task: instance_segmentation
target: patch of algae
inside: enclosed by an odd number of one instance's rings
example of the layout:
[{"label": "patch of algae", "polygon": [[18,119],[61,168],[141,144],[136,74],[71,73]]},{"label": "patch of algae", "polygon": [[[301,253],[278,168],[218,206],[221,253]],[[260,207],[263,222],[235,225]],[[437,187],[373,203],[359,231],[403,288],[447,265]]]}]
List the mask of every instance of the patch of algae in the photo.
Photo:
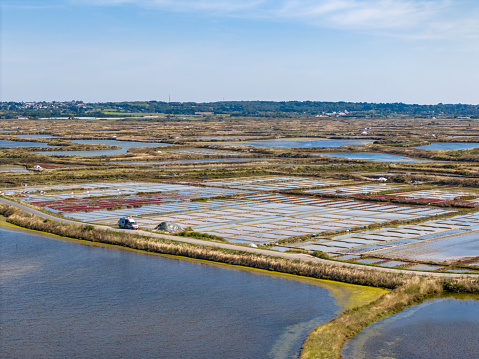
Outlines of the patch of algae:
[{"label": "patch of algae", "polygon": [[10,231],[20,232],[29,234],[33,234],[39,236],[50,238],[59,239],[72,240],[71,238],[65,237],[64,237],[51,233],[44,232],[30,229],[18,226],[13,224],[6,221],[7,218],[1,215],[0,216],[0,228]]},{"label": "patch of algae", "polygon": [[323,287],[329,291],[329,295],[334,298],[334,302],[339,308],[336,314],[340,313],[343,311],[368,304],[376,300],[389,291],[389,290],[381,288],[356,285],[328,280],[309,278],[285,274],[280,274],[281,276],[294,277],[294,279]]},{"label": "patch of algae", "polygon": [[381,288],[364,286],[339,282],[335,281],[311,278],[289,274],[275,272],[259,269],[244,267],[220,263],[215,263],[212,265],[218,265],[224,267],[231,267],[235,269],[250,271],[260,274],[298,281],[322,287],[328,290],[330,296],[334,298],[334,304],[340,308],[334,313],[339,314],[345,310],[366,305],[376,300],[391,290]]},{"label": "patch of algae", "polygon": [[0,216],[0,226],[4,227],[17,228],[22,228],[17,226],[16,226],[7,222],[6,221],[6,217],[5,217],[1,215]]},{"label": "patch of algae", "polygon": [[335,297],[335,304],[341,308],[336,314],[339,314],[341,311],[358,307],[368,304],[376,300],[390,291],[386,289],[341,283],[326,281],[330,283],[320,284],[330,291],[330,296]]}]

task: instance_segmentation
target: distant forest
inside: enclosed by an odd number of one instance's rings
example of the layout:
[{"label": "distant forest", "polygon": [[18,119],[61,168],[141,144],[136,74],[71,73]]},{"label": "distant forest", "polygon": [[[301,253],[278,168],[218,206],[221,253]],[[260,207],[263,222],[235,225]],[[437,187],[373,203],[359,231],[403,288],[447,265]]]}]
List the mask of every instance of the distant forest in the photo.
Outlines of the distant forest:
[{"label": "distant forest", "polygon": [[0,117],[5,118],[27,117],[32,118],[61,117],[115,117],[157,115],[218,115],[243,116],[276,117],[307,116],[364,117],[392,117],[397,116],[420,117],[460,117],[479,118],[479,105],[453,104],[422,105],[398,103],[374,103],[295,101],[280,102],[266,101],[227,101],[206,103],[182,102],[160,102],[156,101],[140,102],[122,102],[84,103],[80,101],[73,101],[69,102],[0,102]]}]

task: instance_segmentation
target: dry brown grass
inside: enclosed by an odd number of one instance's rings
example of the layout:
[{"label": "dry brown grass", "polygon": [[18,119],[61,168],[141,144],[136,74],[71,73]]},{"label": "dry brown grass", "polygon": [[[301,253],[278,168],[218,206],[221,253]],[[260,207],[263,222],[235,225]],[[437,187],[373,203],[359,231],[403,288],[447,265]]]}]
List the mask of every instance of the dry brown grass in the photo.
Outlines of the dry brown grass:
[{"label": "dry brown grass", "polygon": [[366,268],[351,268],[319,263],[298,261],[251,253],[238,250],[230,250],[177,242],[165,239],[159,239],[128,233],[122,233],[98,229],[90,225],[74,225],[41,219],[10,206],[0,205],[0,214],[5,216],[9,222],[27,228],[78,239],[121,246],[150,252],[188,257],[279,272],[315,278],[332,280],[341,282],[394,289],[377,300],[365,306],[349,310],[311,332],[303,346],[301,358],[340,358],[341,348],[348,339],[373,322],[402,310],[408,306],[416,304],[431,296],[437,295],[445,291],[479,293],[479,280],[475,278],[446,279],[421,277],[414,274],[400,274],[388,272],[382,272]]},{"label": "dry brown grass", "polygon": [[468,290],[472,292],[479,292],[479,284],[477,280],[469,279],[453,280],[454,284],[440,279],[421,277],[417,276],[407,280],[403,285],[385,294],[377,300],[365,306],[345,311],[336,318],[312,331],[304,342],[300,358],[303,359],[329,358],[334,359],[341,358],[341,350],[346,341],[374,322],[401,311],[405,308],[419,303],[426,299],[439,295],[447,290],[456,289]]},{"label": "dry brown grass", "polygon": [[12,207],[4,205],[0,207],[0,213],[7,217],[9,222],[25,228],[51,233],[66,237],[101,243],[116,245],[141,250],[158,253],[175,255],[224,263],[244,266],[315,278],[333,280],[347,283],[387,288],[395,288],[401,285],[408,276],[391,273],[380,272],[369,268],[351,268],[314,262],[307,262],[257,254],[238,250],[231,250],[200,245],[196,245],[138,235],[130,233],[122,233],[106,230],[97,229],[91,226],[67,224],[48,220],[44,220]]}]

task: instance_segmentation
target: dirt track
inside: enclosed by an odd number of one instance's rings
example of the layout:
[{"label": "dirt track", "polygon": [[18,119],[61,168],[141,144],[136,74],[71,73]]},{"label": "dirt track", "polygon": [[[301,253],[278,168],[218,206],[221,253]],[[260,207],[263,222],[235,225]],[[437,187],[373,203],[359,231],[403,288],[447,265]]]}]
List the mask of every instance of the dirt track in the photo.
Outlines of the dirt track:
[{"label": "dirt track", "polygon": [[[479,274],[466,274],[444,273],[430,272],[412,271],[388,268],[368,266],[363,265],[326,260],[314,257],[306,254],[284,253],[275,251],[271,251],[252,247],[239,246],[232,244],[212,242],[183,237],[153,233],[140,230],[135,233],[142,235],[159,238],[163,238],[180,242],[213,247],[217,247],[254,253],[296,260],[316,262],[326,263],[332,265],[377,271],[420,275],[438,277],[479,277]],[[0,203],[12,206],[31,214],[41,218],[47,218],[53,221],[78,225],[84,223],[56,217],[39,211],[27,206],[8,200],[4,198],[0,198]],[[95,228],[119,232],[132,231],[100,225],[94,225]]]}]

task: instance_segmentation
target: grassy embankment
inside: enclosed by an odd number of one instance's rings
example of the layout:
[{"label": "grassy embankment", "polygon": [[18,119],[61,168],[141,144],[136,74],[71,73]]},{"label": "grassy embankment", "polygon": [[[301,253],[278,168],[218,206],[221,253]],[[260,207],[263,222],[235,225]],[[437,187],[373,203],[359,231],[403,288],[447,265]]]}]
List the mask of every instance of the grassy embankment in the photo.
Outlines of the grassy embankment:
[{"label": "grassy embankment", "polygon": [[368,269],[360,269],[341,267],[330,264],[311,262],[305,262],[252,253],[239,250],[231,250],[178,242],[166,239],[143,236],[132,233],[117,232],[98,229],[90,225],[79,225],[67,224],[36,217],[10,206],[2,205],[0,209],[0,214],[6,216],[8,222],[26,228],[55,234],[65,237],[101,243],[110,244],[157,253],[176,255],[207,260],[235,265],[239,265],[315,278],[334,280],[347,283],[394,289],[402,284],[404,278],[394,273],[382,273]]},{"label": "grassy embankment", "polygon": [[399,312],[408,307],[418,304],[427,299],[436,297],[447,292],[462,292],[479,293],[479,284],[478,280],[467,279],[448,281],[443,279],[429,278],[416,276],[405,280],[402,285],[384,295],[375,301],[364,306],[346,310],[337,317],[310,332],[303,346],[300,359],[327,358],[336,359],[341,358],[341,350],[346,341],[374,322]]},{"label": "grassy embankment", "polygon": [[150,252],[175,255],[272,271],[322,279],[327,279],[347,283],[364,285],[393,289],[377,300],[367,305],[347,310],[331,321],[319,327],[310,333],[303,346],[301,358],[339,358],[341,349],[346,341],[368,325],[382,318],[393,314],[411,305],[416,304],[429,297],[448,291],[479,293],[479,278],[429,278],[391,272],[382,272],[366,268],[358,268],[342,267],[324,263],[308,262],[273,257],[236,250],[232,250],[182,243],[165,239],[152,238],[131,233],[121,233],[105,230],[100,230],[90,225],[78,225],[66,224],[36,217],[10,206],[0,205],[0,214],[7,217],[7,221],[22,227],[55,234],[66,237],[101,243],[116,245]]}]

